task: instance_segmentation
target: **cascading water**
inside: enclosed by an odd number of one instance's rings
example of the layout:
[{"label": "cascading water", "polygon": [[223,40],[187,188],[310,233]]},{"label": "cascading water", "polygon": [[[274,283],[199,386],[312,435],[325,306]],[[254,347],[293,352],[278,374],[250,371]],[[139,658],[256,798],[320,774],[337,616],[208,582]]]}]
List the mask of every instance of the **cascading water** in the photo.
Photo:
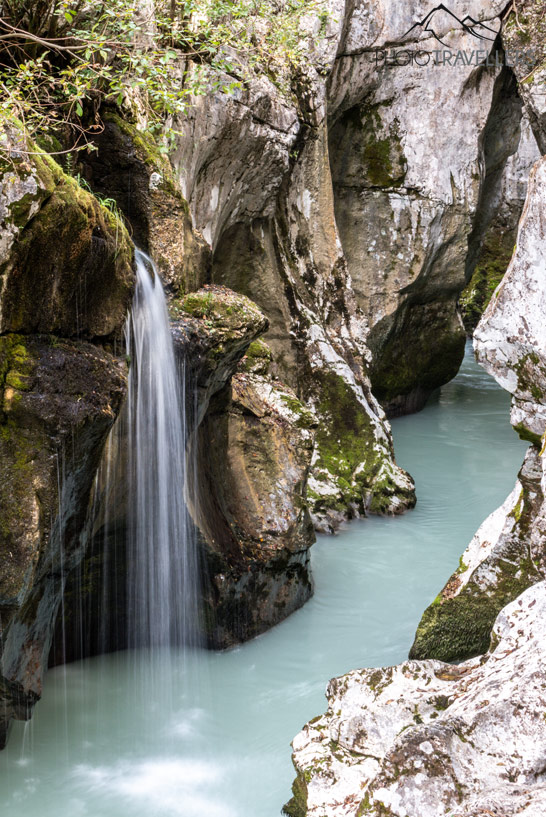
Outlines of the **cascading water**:
[{"label": "cascading water", "polygon": [[151,260],[141,251],[135,250],[137,282],[131,315],[126,328],[127,350],[131,360],[126,414],[128,453],[127,561],[128,569],[128,646],[133,647],[185,644],[193,642],[197,617],[197,591],[198,573],[195,543],[185,501],[187,424],[186,419],[185,373],[177,364],[171,333],[165,294],[158,274]]}]

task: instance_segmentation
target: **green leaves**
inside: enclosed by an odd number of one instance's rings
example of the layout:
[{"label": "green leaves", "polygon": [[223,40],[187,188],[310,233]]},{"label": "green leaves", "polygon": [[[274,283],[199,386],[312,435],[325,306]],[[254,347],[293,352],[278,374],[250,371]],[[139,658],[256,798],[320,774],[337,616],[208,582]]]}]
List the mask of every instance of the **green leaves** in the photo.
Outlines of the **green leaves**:
[{"label": "green leaves", "polygon": [[51,4],[51,17],[38,12],[42,0],[28,0],[23,21],[32,37],[26,42],[17,37],[1,42],[0,75],[0,109],[11,110],[22,119],[32,134],[60,123],[67,124],[89,143],[97,127],[96,120],[87,128],[84,119],[85,111],[92,108],[86,102],[92,101],[95,112],[104,101],[122,105],[130,88],[137,91],[151,129],[161,130],[166,117],[174,118],[187,110],[193,97],[213,92],[235,95],[250,77],[263,72],[289,94],[292,74],[308,58],[311,45],[304,22],[314,15],[322,29],[326,27],[324,0],[155,0],[153,19],[146,11],[150,7],[141,0],[111,0],[90,5],[82,0],[64,0]]}]

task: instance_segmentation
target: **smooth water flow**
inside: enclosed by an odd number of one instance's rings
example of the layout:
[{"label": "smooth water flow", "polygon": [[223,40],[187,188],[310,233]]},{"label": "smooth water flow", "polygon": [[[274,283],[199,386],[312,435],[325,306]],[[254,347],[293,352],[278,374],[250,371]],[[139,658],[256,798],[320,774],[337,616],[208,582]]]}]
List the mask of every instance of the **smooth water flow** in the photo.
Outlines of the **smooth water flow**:
[{"label": "smooth water flow", "polygon": [[[459,376],[436,397],[422,413],[393,422],[398,461],[416,477],[419,500],[416,510],[396,519],[373,518],[352,524],[336,538],[321,537],[312,552],[317,594],[303,609],[269,633],[227,654],[160,648],[138,652],[141,662],[157,667],[158,652],[170,657],[164,668],[174,697],[167,704],[160,686],[149,683],[135,684],[134,652],[105,656],[58,668],[48,674],[43,697],[30,724],[15,723],[7,750],[0,755],[0,796],[4,814],[14,817],[275,817],[291,793],[290,741],[304,723],[325,709],[324,691],[328,678],[357,667],[397,663],[406,657],[421,613],[457,565],[460,556],[479,524],[510,492],[526,448],[509,426],[509,399],[468,355]],[[197,690],[187,680],[199,662],[203,673]]]},{"label": "smooth water flow", "polygon": [[187,516],[184,494],[186,483],[186,438],[184,376],[180,374],[175,357],[165,296],[157,271],[148,257],[136,249],[137,284],[131,316],[126,332],[128,352],[131,360],[127,409],[129,473],[128,508],[128,611],[129,645],[134,646],[179,645],[190,641],[192,626],[196,619],[196,553]]}]

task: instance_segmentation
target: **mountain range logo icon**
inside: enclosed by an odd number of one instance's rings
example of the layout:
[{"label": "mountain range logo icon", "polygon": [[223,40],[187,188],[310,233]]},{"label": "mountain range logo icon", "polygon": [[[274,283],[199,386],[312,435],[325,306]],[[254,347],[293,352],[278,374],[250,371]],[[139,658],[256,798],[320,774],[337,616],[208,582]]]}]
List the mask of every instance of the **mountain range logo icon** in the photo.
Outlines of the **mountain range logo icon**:
[{"label": "mountain range logo icon", "polygon": [[465,32],[482,41],[494,42],[500,32],[483,23],[481,23],[469,15],[461,19],[446,6],[442,3],[428,13],[424,19],[415,23],[402,37],[401,41],[405,40],[410,35],[421,30],[430,34],[441,44],[446,47],[448,46],[437,33],[436,29],[440,29],[439,25],[441,17],[446,13]]}]

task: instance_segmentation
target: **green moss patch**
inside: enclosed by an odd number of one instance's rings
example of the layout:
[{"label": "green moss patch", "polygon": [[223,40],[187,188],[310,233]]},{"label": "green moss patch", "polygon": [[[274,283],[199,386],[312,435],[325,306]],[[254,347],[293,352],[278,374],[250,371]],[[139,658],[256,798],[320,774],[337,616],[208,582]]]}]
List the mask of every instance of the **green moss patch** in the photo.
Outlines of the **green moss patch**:
[{"label": "green moss patch", "polygon": [[476,268],[471,280],[461,295],[460,304],[464,325],[468,333],[472,334],[489,303],[496,289],[502,280],[512,258],[516,237],[516,230],[508,230],[504,232],[492,231],[487,235],[477,262]]},{"label": "green moss patch", "polygon": [[[310,489],[309,497],[317,514],[330,510],[344,512],[353,505],[362,512],[385,513],[391,503],[393,495],[401,493],[394,477],[394,466],[390,459],[390,452],[376,439],[376,430],[371,419],[353,391],[343,378],[331,371],[324,371],[321,375],[321,389],[317,410],[320,419],[316,439],[316,450],[313,475],[317,482],[324,482],[335,487],[335,493],[326,490],[322,495]],[[406,498],[406,507],[412,503]]]}]

